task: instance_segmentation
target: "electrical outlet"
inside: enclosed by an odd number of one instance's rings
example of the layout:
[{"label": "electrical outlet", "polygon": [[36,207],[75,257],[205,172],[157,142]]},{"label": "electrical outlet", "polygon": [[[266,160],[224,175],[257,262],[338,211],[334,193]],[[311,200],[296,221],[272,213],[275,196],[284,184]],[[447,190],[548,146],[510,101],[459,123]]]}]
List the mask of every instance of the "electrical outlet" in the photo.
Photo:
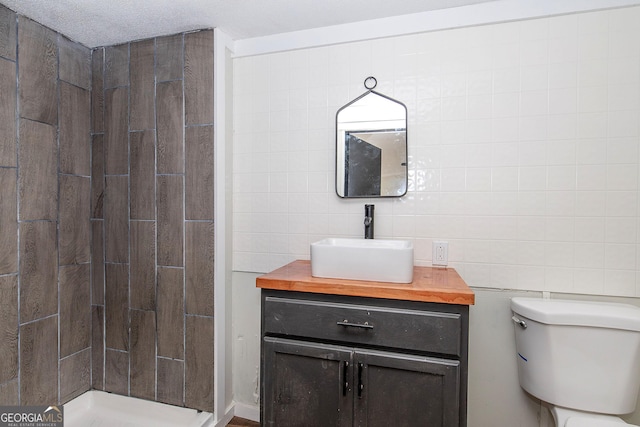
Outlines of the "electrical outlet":
[{"label": "electrical outlet", "polygon": [[437,266],[446,267],[448,263],[448,242],[444,241],[433,241],[432,260],[432,265]]}]

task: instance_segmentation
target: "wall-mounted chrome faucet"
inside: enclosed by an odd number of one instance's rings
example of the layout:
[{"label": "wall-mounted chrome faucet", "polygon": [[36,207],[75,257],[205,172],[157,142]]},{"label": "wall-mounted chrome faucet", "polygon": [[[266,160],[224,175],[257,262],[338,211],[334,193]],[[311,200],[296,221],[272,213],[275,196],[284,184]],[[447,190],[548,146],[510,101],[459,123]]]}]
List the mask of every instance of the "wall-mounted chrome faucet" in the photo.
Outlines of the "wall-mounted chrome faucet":
[{"label": "wall-mounted chrome faucet", "polygon": [[364,239],[374,239],[374,211],[375,205],[371,204],[365,204],[364,232]]}]

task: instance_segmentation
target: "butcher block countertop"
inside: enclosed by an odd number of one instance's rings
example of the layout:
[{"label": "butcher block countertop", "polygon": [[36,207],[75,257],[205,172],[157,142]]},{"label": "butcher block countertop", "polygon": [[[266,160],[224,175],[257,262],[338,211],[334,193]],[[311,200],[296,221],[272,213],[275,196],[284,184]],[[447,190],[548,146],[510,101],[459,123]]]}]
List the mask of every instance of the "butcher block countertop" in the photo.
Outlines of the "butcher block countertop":
[{"label": "butcher block countertop", "polygon": [[256,286],[263,289],[291,291],[377,298],[464,305],[473,305],[475,301],[475,295],[454,269],[449,268],[445,269],[428,267],[414,267],[413,282],[405,284],[382,282],[336,279],[315,277],[311,276],[311,265],[309,260],[298,260],[257,278]]}]

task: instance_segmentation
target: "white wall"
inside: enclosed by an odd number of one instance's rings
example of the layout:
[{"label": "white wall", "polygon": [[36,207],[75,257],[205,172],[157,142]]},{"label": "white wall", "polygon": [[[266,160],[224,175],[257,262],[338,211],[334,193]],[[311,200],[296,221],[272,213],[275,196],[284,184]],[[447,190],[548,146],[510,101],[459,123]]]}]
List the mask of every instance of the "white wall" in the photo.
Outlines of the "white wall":
[{"label": "white wall", "polygon": [[[226,182],[232,182],[233,164],[233,115],[225,113],[233,111],[233,61],[231,57],[231,53],[226,44],[227,40],[221,40],[225,35],[220,30],[216,29],[216,51],[219,60],[222,55],[225,62],[217,61],[216,66],[221,68],[216,70],[216,79],[224,79],[224,83],[216,81],[219,85],[224,87],[224,115],[216,105],[217,118],[216,135],[221,139],[216,141],[216,156],[224,158],[216,158],[218,162],[215,167],[217,172],[216,183],[225,182],[225,188],[216,187],[217,197],[216,204],[218,211],[215,224],[219,227],[215,231],[219,240],[223,240],[224,250],[223,266],[218,263],[217,267],[225,269],[222,277],[224,281],[224,307],[215,306],[215,310],[219,313],[225,313],[224,331],[217,330],[216,334],[224,334],[223,338],[218,337],[217,352],[224,352],[224,367],[217,366],[218,372],[224,368],[224,398],[217,396],[219,404],[218,419],[222,420],[222,412],[227,416],[234,401],[233,388],[234,371],[232,338],[233,334],[233,308],[232,246],[225,244],[228,236],[232,236],[233,211],[232,194],[226,190]],[[221,215],[220,211],[224,211],[224,222],[220,224]],[[220,264],[220,257],[216,256],[216,261]],[[220,198],[225,201],[222,207]],[[220,121],[225,125],[220,127]],[[222,145],[225,150],[219,150]],[[214,362],[219,364],[219,358]],[[220,96],[219,89],[216,96]],[[224,50],[223,55],[219,50]],[[222,233],[225,238],[220,238]]]},{"label": "white wall", "polygon": [[[640,7],[628,8],[473,27],[239,58],[234,59],[233,267],[234,309],[248,313],[235,321],[234,337],[257,337],[260,329],[253,316],[259,308],[253,273],[269,271],[295,259],[309,259],[309,243],[330,236],[362,236],[363,204],[376,203],[376,237],[413,239],[417,265],[431,265],[431,240],[448,240],[450,263],[477,292],[479,302],[471,309],[470,426],[507,425],[545,425],[545,412],[519,389],[509,346],[513,345],[507,298],[522,291],[627,297],[638,305],[638,179],[640,108]],[[334,123],[336,110],[364,91],[362,83],[369,74],[378,78],[378,90],[405,103],[409,111],[409,152],[410,192],[399,200],[340,200],[334,193]],[[235,362],[246,361],[235,384],[236,400],[255,404],[253,372],[259,361],[258,342],[234,350]]]},{"label": "white wall", "polygon": [[[472,286],[632,296],[640,295],[637,284],[638,158],[640,59],[640,8],[630,8],[452,30],[236,59],[234,79],[234,270],[265,272],[297,258],[309,258],[309,243],[329,235],[362,236],[363,203],[375,202],[377,237],[414,239],[417,264],[430,265],[432,239],[449,240],[451,263]],[[405,103],[409,111],[410,194],[398,200],[342,200],[334,195],[334,122],[336,109],[364,91],[362,83],[367,75],[377,76],[380,91]]]},{"label": "white wall", "polygon": [[234,368],[233,379],[234,401],[250,407],[258,408],[259,404],[260,333],[261,316],[260,307],[260,290],[255,287],[255,279],[261,274],[253,273],[234,272],[232,278],[233,282],[232,305],[234,316],[232,341],[233,345],[233,358]]}]

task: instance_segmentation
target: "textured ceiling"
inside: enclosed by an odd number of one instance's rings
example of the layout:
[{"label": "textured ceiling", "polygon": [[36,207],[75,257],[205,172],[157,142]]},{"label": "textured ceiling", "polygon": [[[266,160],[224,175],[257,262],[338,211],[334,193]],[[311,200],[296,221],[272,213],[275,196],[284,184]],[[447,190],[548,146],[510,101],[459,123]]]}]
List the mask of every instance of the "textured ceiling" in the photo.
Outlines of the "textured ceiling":
[{"label": "textured ceiling", "polygon": [[236,40],[387,17],[488,2],[493,0],[177,0],[0,0],[2,4],[63,34],[89,47],[110,45],[133,40],[203,28],[219,28]]}]

